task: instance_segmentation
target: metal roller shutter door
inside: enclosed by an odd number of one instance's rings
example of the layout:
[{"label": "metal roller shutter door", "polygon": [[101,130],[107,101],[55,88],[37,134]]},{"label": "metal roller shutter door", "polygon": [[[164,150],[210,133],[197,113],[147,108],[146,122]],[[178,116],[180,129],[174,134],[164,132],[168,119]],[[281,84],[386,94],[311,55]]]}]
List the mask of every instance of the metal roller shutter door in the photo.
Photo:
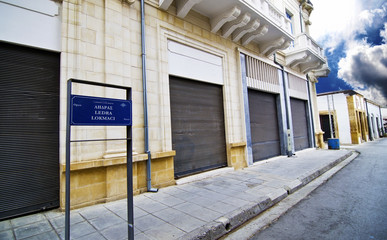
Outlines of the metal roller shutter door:
[{"label": "metal roller shutter door", "polygon": [[59,77],[60,57],[58,53],[48,52],[0,42],[0,165],[0,219],[3,219],[35,211],[59,206]]},{"label": "metal roller shutter door", "polygon": [[170,81],[171,123],[172,121],[172,140],[173,148],[176,152],[174,165],[175,177],[180,177],[228,165],[227,164],[223,103],[222,90],[222,86],[195,81],[185,79],[171,76]]},{"label": "metal roller shutter door", "polygon": [[277,113],[277,102],[276,104],[277,95],[254,90],[249,89],[248,93],[250,120],[251,133],[253,156],[253,160],[257,161],[280,155],[281,154],[279,133],[279,129]]},{"label": "metal roller shutter door", "polygon": [[307,102],[306,101],[293,98],[290,99],[292,117],[293,127],[294,144],[295,148],[296,151],[301,150],[307,148],[309,148],[308,125],[306,110],[307,110]]}]

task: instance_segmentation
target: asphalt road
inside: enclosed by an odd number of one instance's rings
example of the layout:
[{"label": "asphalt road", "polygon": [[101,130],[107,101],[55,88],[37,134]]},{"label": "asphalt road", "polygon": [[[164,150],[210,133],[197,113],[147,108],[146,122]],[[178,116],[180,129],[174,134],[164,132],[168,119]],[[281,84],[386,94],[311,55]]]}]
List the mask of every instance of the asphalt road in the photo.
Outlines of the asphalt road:
[{"label": "asphalt road", "polygon": [[253,240],[267,240],[318,239],[352,240],[357,239],[374,239],[387,240],[387,137],[376,141],[370,142],[354,147],[360,154],[357,158],[334,176],[325,184],[318,188],[296,206],[290,210],[271,226],[252,237]]}]

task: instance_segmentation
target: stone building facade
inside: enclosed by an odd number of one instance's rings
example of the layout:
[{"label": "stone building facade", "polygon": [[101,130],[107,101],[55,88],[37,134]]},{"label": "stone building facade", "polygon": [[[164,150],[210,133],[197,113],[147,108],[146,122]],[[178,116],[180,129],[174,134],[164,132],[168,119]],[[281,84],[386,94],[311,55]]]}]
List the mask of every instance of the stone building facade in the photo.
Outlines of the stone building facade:
[{"label": "stone building facade", "polygon": [[[318,94],[318,106],[321,125],[324,132],[324,141],[328,138],[337,138],[340,140],[340,144],[360,144],[380,137],[382,134],[379,133],[382,124],[380,106],[374,102],[364,98],[364,96],[352,90],[324,93]],[[329,124],[329,118],[331,122],[331,127]]]},{"label": "stone building facade", "polygon": [[[34,6],[25,0],[0,2],[0,11],[12,14],[1,14],[0,45],[8,60],[23,69],[36,69],[20,76],[10,69],[7,76],[20,82],[20,89],[33,85],[56,83],[47,90],[50,96],[34,89],[32,96],[41,96],[44,102],[55,98],[50,114],[43,104],[36,106],[37,119],[53,116],[53,140],[49,148],[55,151],[44,160],[40,151],[29,150],[22,154],[18,149],[8,155],[30,155],[40,163],[45,161],[54,162],[51,172],[53,186],[37,187],[51,189],[52,200],[47,203],[28,206],[19,205],[2,210],[4,218],[41,208],[64,207],[65,173],[66,93],[68,79],[72,78],[130,87],[132,91],[133,112],[133,190],[136,195],[152,188],[159,188],[175,184],[177,178],[223,167],[243,168],[263,159],[281,155],[291,155],[300,150],[321,144],[321,130],[314,117],[318,112],[316,108],[315,80],[330,73],[323,50],[309,35],[309,16],[314,8],[310,1],[285,0],[187,0],[183,1],[163,0],[146,0],[142,9],[142,1],[100,0],[38,0]],[[71,163],[71,203],[73,208],[124,198],[126,194],[126,148],[123,142],[72,142]],[[123,127],[77,127],[72,128],[73,139],[121,138],[126,135]],[[112,98],[126,98],[121,91],[73,84],[73,94]],[[36,67],[40,54],[50,56],[41,65],[53,64],[52,68]],[[31,62],[25,63],[19,58],[27,53],[31,55]],[[1,88],[12,88],[4,77]],[[3,201],[11,201],[12,196],[5,196]],[[36,124],[44,129],[45,122]],[[148,89],[144,93],[144,80]],[[151,175],[146,176],[150,165]],[[11,108],[9,115],[16,115]],[[20,142],[25,146],[29,142]]]},{"label": "stone building facade", "polygon": [[365,99],[366,108],[368,125],[369,133],[369,139],[372,140],[378,139],[384,135],[383,118],[381,105],[377,103],[374,101],[367,99]]}]

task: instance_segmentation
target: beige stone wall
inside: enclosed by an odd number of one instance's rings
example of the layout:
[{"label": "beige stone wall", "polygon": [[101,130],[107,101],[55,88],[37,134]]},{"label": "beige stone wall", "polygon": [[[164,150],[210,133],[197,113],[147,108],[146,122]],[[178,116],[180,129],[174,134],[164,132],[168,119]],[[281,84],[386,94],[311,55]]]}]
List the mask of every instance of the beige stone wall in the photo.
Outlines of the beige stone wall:
[{"label": "beige stone wall", "polygon": [[[135,193],[140,193],[146,190],[146,165],[143,156],[144,150],[144,126],[140,21],[140,1],[130,6],[118,0],[64,0],[62,4],[62,44],[61,67],[61,117],[60,127],[61,131],[60,162],[64,170],[65,156],[66,83],[68,79],[73,78],[132,87],[133,113],[133,148],[139,160],[133,164],[133,184]],[[226,142],[228,146],[236,145],[228,150],[228,165],[237,168],[246,166],[245,146],[238,143],[245,142],[244,112],[239,57],[239,45],[210,32],[209,19],[191,11],[184,20],[176,17],[174,6],[170,7],[169,12],[159,10],[153,1],[147,1],[145,5],[146,40],[149,131],[150,148],[152,155],[152,184],[156,187],[162,187],[174,184],[173,157],[169,154],[172,150],[171,127],[169,97],[168,55],[167,44],[168,39],[197,48],[222,57],[224,82],[223,91],[226,133]],[[71,200],[73,208],[126,197],[126,166],[124,162],[125,150],[125,141],[120,142],[72,143]],[[125,127],[72,127],[72,139],[118,138],[125,137]],[[115,98],[125,98],[122,91],[73,84],[73,93],[77,94]],[[61,170],[61,207],[64,203],[65,174]],[[252,45],[242,49],[256,53],[260,51]]]},{"label": "beige stone wall", "polygon": [[[104,202],[112,201],[126,197],[127,191],[127,177],[126,158],[117,158],[107,161],[101,159],[99,160],[78,162],[71,165],[71,175],[70,179],[71,193],[71,208],[77,208]],[[151,173],[152,179],[152,186],[157,188],[175,185],[173,163],[174,151],[169,152],[155,153],[152,159],[152,169]],[[147,154],[140,154],[133,157],[133,194],[139,194],[147,190],[146,177],[146,164]],[[61,167],[60,205],[64,210],[65,198],[65,166],[64,163]]]},{"label": "beige stone wall", "polygon": [[[61,110],[65,110],[65,84],[68,78],[76,78],[122,85],[131,87],[133,92],[133,128],[134,150],[139,153],[144,152],[143,135],[143,101],[141,67],[140,11],[138,1],[130,7],[118,0],[105,1],[101,0],[70,0],[63,2],[62,61],[61,73],[62,101]],[[244,141],[243,126],[242,91],[240,82],[239,57],[238,46],[231,41],[211,32],[208,19],[192,11],[184,20],[174,16],[174,7],[170,7],[170,12],[161,11],[153,5],[145,4],[148,95],[150,142],[152,152],[171,151],[171,138],[168,79],[167,39],[171,39],[206,51],[222,57],[224,66],[224,101],[227,143]],[[121,136],[122,130],[114,130],[79,128],[74,133],[74,137],[81,137],[92,134],[96,136]],[[81,93],[101,95],[109,97],[124,96],[117,91],[95,88],[76,86],[73,93]],[[123,142],[119,147],[115,144],[111,146],[99,147],[89,159],[98,158],[111,151],[124,149]],[[77,156],[91,152],[89,148],[80,152]],[[62,133],[64,133],[64,120],[61,124]],[[253,52],[258,52],[257,48],[250,47]],[[62,111],[62,120],[66,111]],[[79,160],[90,160],[82,158]]]},{"label": "beige stone wall", "polygon": [[[223,92],[225,118],[226,144],[229,146],[238,145],[238,147],[229,147],[227,153],[228,165],[236,168],[240,168],[246,166],[246,148],[243,144],[239,146],[240,143],[246,142],[245,138],[245,134],[243,99],[241,79],[239,50],[255,52],[260,52],[255,46],[250,45],[244,48],[236,44],[229,39],[225,39],[217,34],[211,33],[209,19],[199,14],[192,11],[183,20],[175,16],[175,9],[172,5],[167,12],[156,9],[157,15],[150,16],[150,18],[154,17],[154,21],[150,20],[150,26],[147,26],[149,32],[154,32],[146,39],[151,42],[157,42],[158,46],[158,55],[156,61],[160,62],[159,69],[159,77],[162,88],[160,91],[163,101],[162,111],[165,115],[161,116],[163,121],[169,137],[167,144],[171,144],[170,127],[169,84],[168,65],[168,53],[167,44],[169,39],[210,53],[223,58],[223,75],[224,79]],[[145,11],[149,14],[153,14],[153,11]],[[153,7],[149,6],[146,10]]]}]

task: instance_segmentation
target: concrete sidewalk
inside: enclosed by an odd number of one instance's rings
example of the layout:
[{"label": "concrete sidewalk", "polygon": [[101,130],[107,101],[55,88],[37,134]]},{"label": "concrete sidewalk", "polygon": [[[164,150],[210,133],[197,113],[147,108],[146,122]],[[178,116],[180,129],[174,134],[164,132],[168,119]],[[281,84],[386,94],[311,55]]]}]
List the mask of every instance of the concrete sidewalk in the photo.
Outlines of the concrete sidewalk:
[{"label": "concrete sidewalk", "polygon": [[[248,168],[236,171],[220,170],[216,176],[216,171],[208,178],[160,189],[158,193],[145,193],[134,197],[134,213],[135,239],[216,239],[274,205],[295,191],[301,188],[340,162],[352,155],[352,150],[322,150],[308,149],[296,153],[296,156],[289,158],[283,156],[259,162]],[[71,211],[71,239],[116,240],[127,239],[126,208],[126,199]],[[64,239],[64,214],[55,209],[50,211],[31,215],[0,222],[0,240],[5,239]]]}]

